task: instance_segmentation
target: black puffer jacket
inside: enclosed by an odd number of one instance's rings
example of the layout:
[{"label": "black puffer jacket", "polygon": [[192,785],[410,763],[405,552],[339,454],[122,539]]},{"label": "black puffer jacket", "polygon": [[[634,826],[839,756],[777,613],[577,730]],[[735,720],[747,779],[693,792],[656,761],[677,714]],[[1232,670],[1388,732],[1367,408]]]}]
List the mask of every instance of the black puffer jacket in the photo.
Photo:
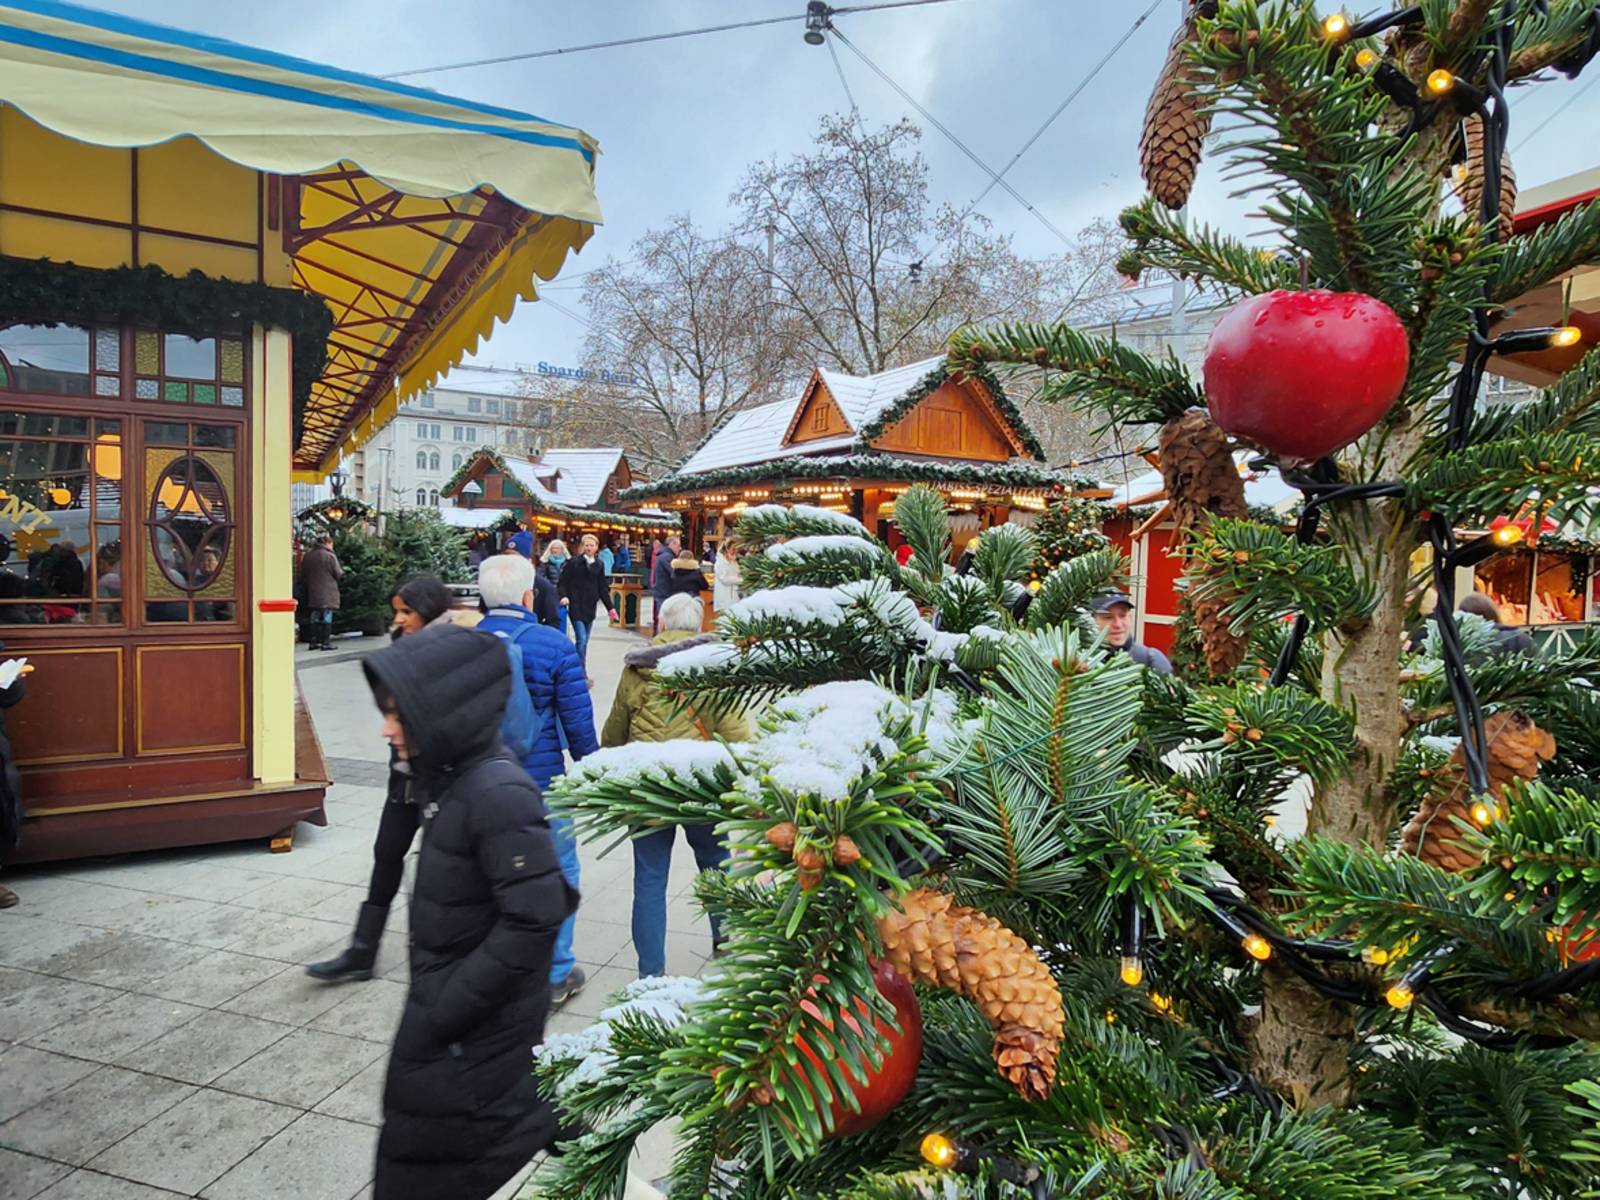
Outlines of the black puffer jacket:
[{"label": "black puffer jacket", "polygon": [[578,902],[560,871],[538,790],[500,744],[498,732],[511,681],[504,644],[490,635],[448,626],[423,630],[367,657],[364,666],[376,696],[391,695],[407,735],[417,794],[423,799],[424,833],[411,905],[411,987],[389,1062],[375,1184],[375,1200],[479,1200],[490,1196],[558,1136],[558,1114],[540,1095],[531,1068],[531,1048],[541,1040],[549,1001],[548,980],[556,931]]},{"label": "black puffer jacket", "polygon": [[[20,677],[9,686],[0,690],[0,851],[13,846],[19,841],[24,816],[20,776],[6,729],[3,710],[18,704],[25,695],[25,679]],[[8,656],[0,652],[0,662]],[[0,642],[0,651],[5,648]]]}]

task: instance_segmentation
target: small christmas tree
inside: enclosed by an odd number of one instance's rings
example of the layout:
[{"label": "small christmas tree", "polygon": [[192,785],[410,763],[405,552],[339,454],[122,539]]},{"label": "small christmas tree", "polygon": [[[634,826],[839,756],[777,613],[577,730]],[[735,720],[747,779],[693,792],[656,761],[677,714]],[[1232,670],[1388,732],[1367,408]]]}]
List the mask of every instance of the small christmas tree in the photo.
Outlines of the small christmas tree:
[{"label": "small christmas tree", "polygon": [[[951,572],[946,514],[925,490],[901,497],[896,516],[915,553],[905,569],[849,518],[812,509],[752,508],[740,523],[754,593],[721,617],[722,644],[680,654],[659,683],[691,704],[755,704],[762,732],[748,745],[639,745],[586,759],[556,791],[587,833],[617,836],[669,823],[718,821],[736,852],[730,872],[701,877],[696,892],[730,930],[729,951],[687,1005],[663,1017],[641,996],[585,1043],[550,1047],[541,1068],[566,1104],[595,1127],[556,1167],[547,1190],[561,1197],[617,1196],[634,1139],[660,1120],[680,1121],[673,1196],[1058,1196],[1330,1200],[1574,1197],[1593,1189],[1600,1020],[1600,637],[1559,655],[1496,656],[1494,629],[1452,619],[1454,570],[1499,546],[1454,535],[1527,507],[1559,521],[1592,511],[1600,481],[1600,355],[1591,354],[1529,407],[1472,412],[1496,307],[1600,255],[1600,205],[1508,242],[1498,237],[1506,84],[1555,66],[1574,74],[1600,44],[1597,0],[1447,0],[1324,23],[1308,2],[1196,4],[1146,119],[1145,171],[1163,204],[1184,202],[1211,112],[1234,117],[1236,163],[1255,178],[1285,251],[1275,256],[1184,225],[1151,201],[1126,213],[1131,270],[1172,269],[1241,298],[1240,321],[1208,358],[1206,393],[1183,367],[1059,325],[971,330],[955,339],[953,362],[1051,369],[1045,392],[1120,424],[1161,424],[1161,466],[1189,557],[1188,582],[1210,680],[1151,676],[1084,628],[1083,604],[1125,567],[1110,549],[1067,559],[1028,593],[1036,539],[1010,526],[984,533],[970,575]],[[1295,533],[1249,519],[1233,456],[1241,443],[1278,462],[1309,498]],[[1414,550],[1432,551],[1441,609],[1418,653],[1402,655]],[[1262,402],[1263,384],[1315,361],[1346,321],[1365,364],[1312,370],[1282,409]],[[1477,145],[1480,209],[1442,213],[1447,166]],[[1305,809],[1305,836],[1281,837],[1276,818]],[[1536,330],[1495,348],[1508,353],[1553,336]]]},{"label": "small christmas tree", "polygon": [[1038,543],[1038,551],[1034,566],[1035,575],[1042,580],[1053,568],[1070,559],[1107,548],[1111,542],[1102,531],[1104,507],[1091,499],[1076,495],[1051,499],[1032,528]]}]

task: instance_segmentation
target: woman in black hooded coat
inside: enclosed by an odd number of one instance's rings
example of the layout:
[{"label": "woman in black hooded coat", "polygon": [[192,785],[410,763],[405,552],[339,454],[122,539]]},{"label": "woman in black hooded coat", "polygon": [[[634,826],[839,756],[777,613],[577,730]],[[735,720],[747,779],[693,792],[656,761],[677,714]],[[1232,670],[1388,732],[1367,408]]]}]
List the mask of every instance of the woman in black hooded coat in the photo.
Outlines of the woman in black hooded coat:
[{"label": "woman in black hooded coat", "polygon": [[541,1097],[531,1066],[531,1048],[541,1041],[549,1003],[549,972],[556,933],[579,899],[560,871],[539,791],[498,740],[510,684],[509,659],[499,639],[446,625],[425,630],[366,657],[363,667],[385,720],[385,734],[413,768],[413,789],[421,793],[424,835],[411,902],[411,984],[391,1054],[384,1092],[384,1123],[378,1144],[375,1200],[485,1200],[552,1142],[564,1137],[555,1108]]}]

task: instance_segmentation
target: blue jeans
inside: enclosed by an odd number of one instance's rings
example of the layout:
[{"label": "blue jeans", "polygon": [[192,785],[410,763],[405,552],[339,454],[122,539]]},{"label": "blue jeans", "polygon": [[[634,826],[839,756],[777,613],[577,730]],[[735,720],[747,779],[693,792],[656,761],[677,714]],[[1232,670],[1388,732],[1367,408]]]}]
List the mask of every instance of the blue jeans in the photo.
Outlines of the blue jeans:
[{"label": "blue jeans", "polygon": [[576,652],[581,664],[586,668],[586,654],[591,634],[593,622],[580,620],[574,617],[572,623],[576,648]]},{"label": "blue jeans", "polygon": [[[634,871],[634,892],[631,929],[641,977],[664,975],[667,908],[667,885],[676,829],[668,826],[633,839]],[[712,824],[683,826],[699,871],[720,868],[730,855],[717,838]],[[720,929],[717,917],[711,916],[713,945],[719,941]]]},{"label": "blue jeans", "polygon": [[[548,820],[563,876],[575,890],[580,886],[580,868],[577,843],[572,831],[570,818],[550,816]],[[573,947],[576,914],[566,919],[559,929],[555,944],[549,981],[554,985],[564,983],[576,963]]]},{"label": "blue jeans", "polygon": [[555,626],[564,637],[567,633],[568,611],[566,606],[558,606],[557,613],[558,619]]}]

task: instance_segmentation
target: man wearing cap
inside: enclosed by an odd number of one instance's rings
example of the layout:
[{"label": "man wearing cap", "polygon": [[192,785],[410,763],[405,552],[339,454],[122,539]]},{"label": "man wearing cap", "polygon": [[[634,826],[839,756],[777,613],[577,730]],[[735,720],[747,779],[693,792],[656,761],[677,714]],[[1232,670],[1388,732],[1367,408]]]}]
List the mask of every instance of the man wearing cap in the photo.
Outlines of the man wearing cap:
[{"label": "man wearing cap", "polygon": [[1171,664],[1164,653],[1133,640],[1133,602],[1126,593],[1114,592],[1094,596],[1089,605],[1097,623],[1105,635],[1107,645],[1113,652],[1124,651],[1137,663],[1148,667],[1159,674],[1170,675],[1174,672]]}]

